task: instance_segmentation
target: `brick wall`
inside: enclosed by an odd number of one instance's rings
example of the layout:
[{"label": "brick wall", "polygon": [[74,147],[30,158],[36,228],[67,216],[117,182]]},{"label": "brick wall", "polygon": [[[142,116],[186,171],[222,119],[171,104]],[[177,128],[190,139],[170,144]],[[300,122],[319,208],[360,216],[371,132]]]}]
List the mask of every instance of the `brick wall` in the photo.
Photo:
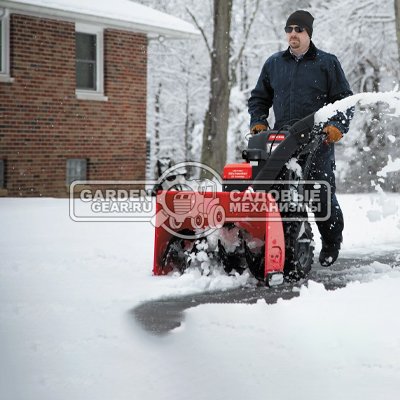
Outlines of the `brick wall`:
[{"label": "brick wall", "polygon": [[147,40],[145,35],[113,30],[104,30],[104,87],[108,102],[77,100],[75,94],[75,24],[13,14],[10,22],[11,76],[16,80],[12,83],[0,83],[0,159],[5,159],[6,173],[5,181],[9,196],[66,196],[66,159],[71,158],[88,158],[88,180],[122,180],[145,179],[146,137],[146,98]]}]

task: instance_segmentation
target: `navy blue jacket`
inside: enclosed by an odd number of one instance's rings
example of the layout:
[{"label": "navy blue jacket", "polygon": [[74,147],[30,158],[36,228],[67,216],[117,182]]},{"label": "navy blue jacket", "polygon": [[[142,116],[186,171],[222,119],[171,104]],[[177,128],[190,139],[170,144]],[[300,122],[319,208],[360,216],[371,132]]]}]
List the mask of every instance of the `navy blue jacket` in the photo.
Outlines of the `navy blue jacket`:
[{"label": "navy blue jacket", "polygon": [[[274,129],[280,129],[295,122],[316,111],[325,105],[352,95],[352,91],[336,56],[320,50],[311,42],[309,49],[302,59],[298,60],[290,53],[289,49],[274,54],[268,58],[263,67],[257,83],[248,101],[249,112],[251,116],[250,127],[258,123],[267,124],[267,119],[270,107],[273,106],[275,117],[275,124]],[[354,109],[350,109],[345,113],[338,113],[329,120],[329,125],[334,125],[343,133],[347,133]]]}]

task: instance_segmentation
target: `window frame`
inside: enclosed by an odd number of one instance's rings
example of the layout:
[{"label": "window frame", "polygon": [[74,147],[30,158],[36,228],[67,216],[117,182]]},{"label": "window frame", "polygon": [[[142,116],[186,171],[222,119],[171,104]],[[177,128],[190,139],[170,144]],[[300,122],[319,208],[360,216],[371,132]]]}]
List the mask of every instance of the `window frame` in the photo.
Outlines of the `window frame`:
[{"label": "window frame", "polygon": [[[96,36],[96,90],[84,89],[75,88],[76,98],[84,100],[89,100],[106,101],[109,99],[104,94],[104,28],[100,26],[79,23],[75,23],[75,33],[84,33],[94,35]],[[75,52],[75,66],[76,64],[76,50]]]},{"label": "window frame", "polygon": [[6,168],[6,160],[4,159],[0,159],[0,190],[5,189],[6,189],[6,172],[5,174]]},{"label": "window frame", "polygon": [[10,73],[10,14],[8,9],[0,7],[1,33],[1,54],[0,77],[0,82],[13,82],[15,78],[11,78]]}]

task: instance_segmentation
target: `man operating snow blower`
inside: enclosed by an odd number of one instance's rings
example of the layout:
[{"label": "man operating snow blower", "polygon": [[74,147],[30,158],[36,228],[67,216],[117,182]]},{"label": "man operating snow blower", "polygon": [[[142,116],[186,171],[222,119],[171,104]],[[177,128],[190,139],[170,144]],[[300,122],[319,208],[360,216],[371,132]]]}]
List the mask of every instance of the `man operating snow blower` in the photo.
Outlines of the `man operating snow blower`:
[{"label": "man operating snow blower", "polygon": [[[317,49],[311,40],[313,29],[313,17],[308,11],[298,10],[289,16],[285,28],[286,36],[289,46],[287,50],[276,53],[267,59],[263,67],[256,86],[252,91],[248,103],[251,118],[250,127],[253,134],[269,129],[267,120],[270,107],[273,106],[275,121],[274,130],[284,129],[299,120],[316,111],[325,105],[352,95],[351,89],[337,58],[333,55]],[[353,109],[348,109],[345,114],[339,112],[324,125],[323,131],[326,135],[326,140],[319,146],[312,163],[308,180],[325,180],[331,185],[331,195],[328,199],[328,191],[323,189],[320,194],[321,210],[315,213],[316,217],[327,215],[328,202],[331,202],[331,213],[329,219],[317,222],[322,241],[322,249],[319,256],[320,263],[324,266],[330,266],[337,260],[342,240],[342,233],[344,226],[343,215],[335,194],[335,177],[333,172],[335,168],[334,143],[340,140],[348,130],[350,121],[353,115]]]}]

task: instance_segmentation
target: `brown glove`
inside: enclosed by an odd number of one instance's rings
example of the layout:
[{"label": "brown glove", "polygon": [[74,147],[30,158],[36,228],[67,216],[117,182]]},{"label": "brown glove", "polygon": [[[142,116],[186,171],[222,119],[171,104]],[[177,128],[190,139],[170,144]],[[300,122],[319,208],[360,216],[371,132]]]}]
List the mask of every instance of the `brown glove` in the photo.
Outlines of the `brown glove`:
[{"label": "brown glove", "polygon": [[262,124],[263,123],[259,123],[251,127],[251,132],[254,134],[268,129],[268,125]]},{"label": "brown glove", "polygon": [[339,141],[343,136],[342,132],[336,127],[332,125],[327,125],[323,130],[324,134],[325,132],[327,136],[325,142],[328,143],[334,143]]}]

